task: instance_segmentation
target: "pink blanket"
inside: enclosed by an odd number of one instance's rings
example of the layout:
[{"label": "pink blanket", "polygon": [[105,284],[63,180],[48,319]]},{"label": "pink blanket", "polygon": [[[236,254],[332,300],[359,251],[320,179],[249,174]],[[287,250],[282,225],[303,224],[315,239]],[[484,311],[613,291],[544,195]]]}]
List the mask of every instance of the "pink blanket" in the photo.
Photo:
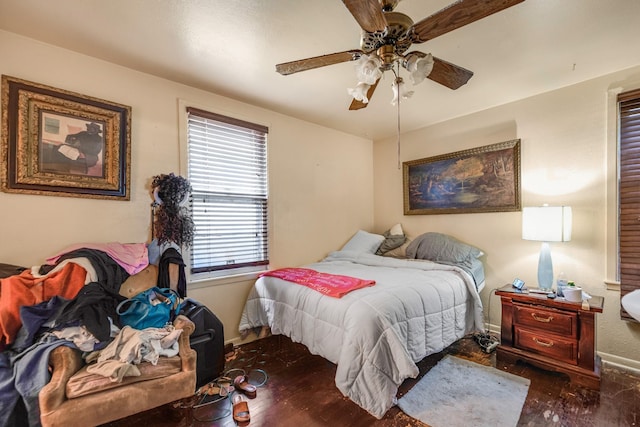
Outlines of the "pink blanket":
[{"label": "pink blanket", "polygon": [[362,279],[346,276],[319,272],[308,268],[283,268],[262,273],[260,276],[271,276],[302,285],[310,288],[329,296],[339,298],[351,291],[374,285],[376,281]]},{"label": "pink blanket", "polygon": [[135,274],[143,270],[149,263],[147,247],[145,243],[126,243],[111,242],[107,243],[81,243],[72,245],[67,247],[57,254],[46,259],[47,263],[53,265],[63,255],[78,249],[83,249],[85,248],[99,250],[104,252],[108,255],[117,263],[121,266],[131,275]]}]

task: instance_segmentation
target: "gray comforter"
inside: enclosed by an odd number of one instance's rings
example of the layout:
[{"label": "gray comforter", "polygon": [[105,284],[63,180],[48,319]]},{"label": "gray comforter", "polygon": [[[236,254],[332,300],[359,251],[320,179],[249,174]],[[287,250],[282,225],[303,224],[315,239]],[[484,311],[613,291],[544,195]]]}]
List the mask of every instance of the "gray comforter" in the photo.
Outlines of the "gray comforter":
[{"label": "gray comforter", "polygon": [[339,299],[327,296],[306,287],[271,277],[262,277],[257,280],[246,302],[239,327],[240,331],[262,326],[269,326],[274,334],[282,334],[307,346],[311,353],[320,355],[337,365],[335,383],[341,392],[378,419],[395,403],[398,386],[407,378],[416,377],[419,372],[416,363],[428,355],[440,351],[473,330],[483,330],[482,305],[473,279],[460,268],[421,260],[404,260],[342,251],[334,252],[321,262],[304,266],[318,271],[376,280],[374,286],[351,292]]}]

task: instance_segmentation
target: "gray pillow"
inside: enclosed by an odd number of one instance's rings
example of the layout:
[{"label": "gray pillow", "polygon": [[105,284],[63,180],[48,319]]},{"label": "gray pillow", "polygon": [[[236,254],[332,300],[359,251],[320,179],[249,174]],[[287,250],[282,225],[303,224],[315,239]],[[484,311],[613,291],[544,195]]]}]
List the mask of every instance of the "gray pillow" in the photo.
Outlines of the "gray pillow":
[{"label": "gray pillow", "polygon": [[388,230],[382,234],[386,238],[379,247],[377,251],[376,250],[376,255],[384,255],[385,253],[401,246],[405,243],[407,237],[403,234],[399,235],[394,235],[390,234],[390,230]]},{"label": "gray pillow", "polygon": [[470,263],[470,260],[482,256],[483,252],[479,249],[470,245],[465,244],[450,236],[441,233],[429,232],[416,237],[407,247],[406,254],[408,258],[420,259],[424,259],[437,262],[450,263]]},{"label": "gray pillow", "polygon": [[407,235],[405,243],[400,246],[401,247],[396,248],[384,253],[383,256],[386,257],[390,257],[403,259],[407,258],[406,254],[406,250],[410,243],[411,243],[412,239],[411,237]]}]

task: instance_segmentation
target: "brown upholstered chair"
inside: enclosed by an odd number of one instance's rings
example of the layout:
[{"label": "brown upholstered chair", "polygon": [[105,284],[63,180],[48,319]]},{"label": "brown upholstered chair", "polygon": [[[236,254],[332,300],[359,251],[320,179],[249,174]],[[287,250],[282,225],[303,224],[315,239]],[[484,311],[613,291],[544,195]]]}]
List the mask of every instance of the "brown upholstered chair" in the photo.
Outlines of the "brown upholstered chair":
[{"label": "brown upholstered chair", "polygon": [[87,373],[79,351],[65,346],[58,347],[51,353],[50,362],[53,371],[51,381],[40,391],[39,400],[42,426],[96,426],[194,395],[196,383],[196,352],[190,348],[189,336],[195,331],[195,325],[187,317],[179,315],[174,322],[175,327],[183,329],[179,342],[179,355],[170,358],[161,356],[157,365],[152,365],[148,362],[137,365],[142,374],[140,377],[125,377],[121,383],[115,383],[103,376]]}]

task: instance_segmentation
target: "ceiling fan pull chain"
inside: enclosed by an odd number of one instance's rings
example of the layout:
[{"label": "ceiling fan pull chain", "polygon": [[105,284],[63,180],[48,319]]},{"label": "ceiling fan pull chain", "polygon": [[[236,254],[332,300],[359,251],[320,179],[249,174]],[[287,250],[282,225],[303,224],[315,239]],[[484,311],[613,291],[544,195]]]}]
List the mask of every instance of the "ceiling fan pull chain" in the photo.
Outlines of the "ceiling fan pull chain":
[{"label": "ceiling fan pull chain", "polygon": [[[400,119],[400,108],[401,100],[402,96],[398,96],[397,105],[397,166],[399,171],[401,167],[400,154],[402,153],[400,152],[401,148],[400,139],[401,132]],[[394,83],[397,87],[398,95],[400,92],[399,63],[398,68],[397,74],[398,73]]]},{"label": "ceiling fan pull chain", "polygon": [[401,168],[400,157],[401,152],[400,135],[400,100],[398,100],[397,107],[397,165],[399,170]]}]

